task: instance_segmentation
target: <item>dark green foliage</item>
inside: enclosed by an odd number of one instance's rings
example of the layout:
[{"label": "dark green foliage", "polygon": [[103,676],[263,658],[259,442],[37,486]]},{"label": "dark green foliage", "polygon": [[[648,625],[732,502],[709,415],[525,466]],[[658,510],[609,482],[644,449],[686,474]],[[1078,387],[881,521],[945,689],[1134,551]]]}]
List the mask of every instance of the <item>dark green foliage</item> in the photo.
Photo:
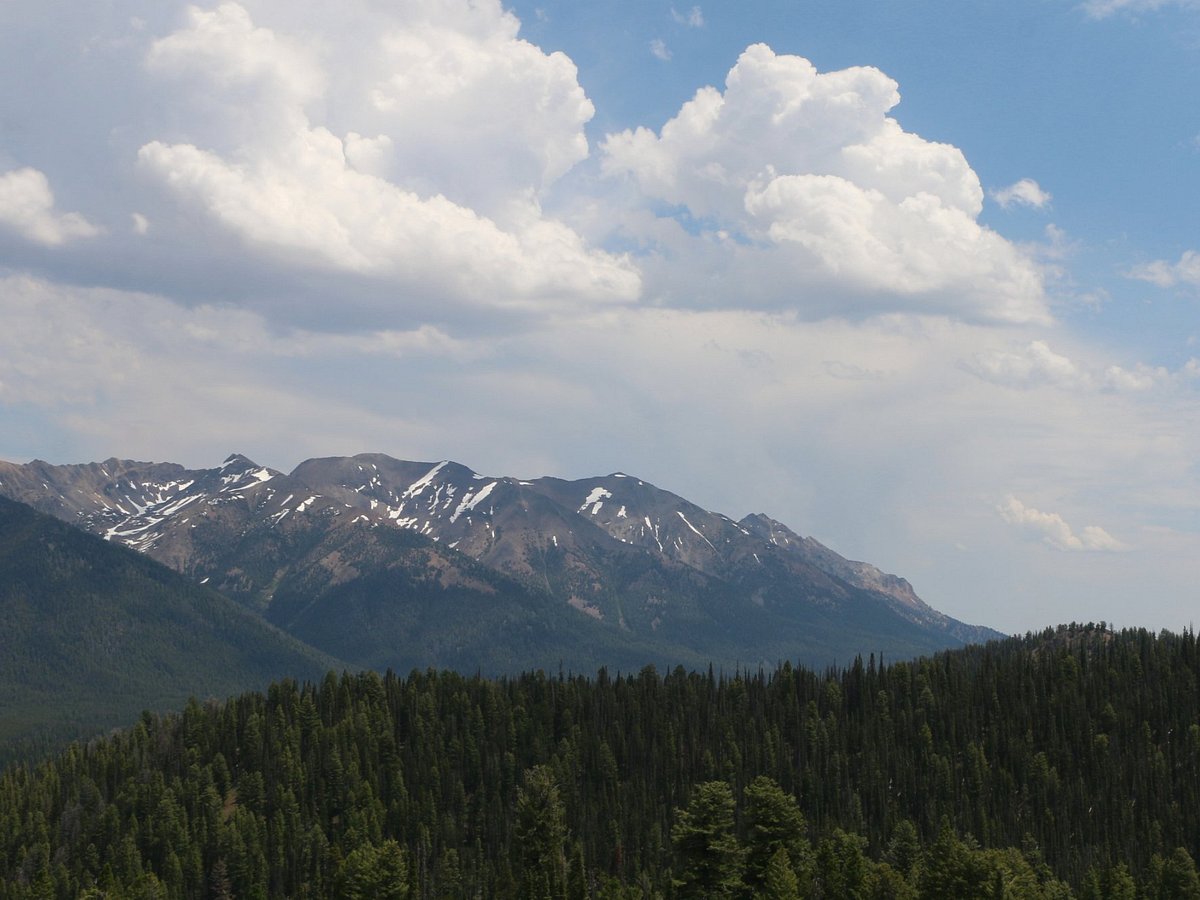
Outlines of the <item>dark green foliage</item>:
[{"label": "dark green foliage", "polygon": [[921,854],[921,849],[916,828],[910,820],[904,819],[896,824],[886,848],[884,855],[885,860],[891,865],[903,876],[909,876],[918,862]]},{"label": "dark green foliage", "polygon": [[811,864],[811,847],[806,836],[808,829],[795,797],[784,792],[774,780],[767,776],[757,776],[743,793],[743,824],[746,835],[746,882],[753,891],[766,885],[770,869],[780,852],[784,852],[788,866],[805,872],[805,881],[809,881]]},{"label": "dark green foliage", "polygon": [[1151,859],[1149,884],[1146,893],[1150,900],[1200,900],[1200,881],[1193,858],[1186,849],[1178,847],[1165,859],[1157,854]]},{"label": "dark green foliage", "polygon": [[0,778],[0,897],[163,896],[170,898],[336,896],[626,898],[696,896],[866,898],[1184,898],[1197,896],[1196,854],[1200,849],[1200,649],[1194,636],[1074,628],[886,667],[871,661],[821,675],[786,665],[774,673],[726,677],[682,671],[587,678],[536,674],[496,681],[447,673],[328,675],[318,683],[285,682],[223,703],[189,703],[177,716],[144,716],[126,732],[73,747],[36,769],[12,766]]},{"label": "dark green foliage", "polygon": [[[814,896],[828,900],[863,900],[868,897],[870,866],[866,856],[866,840],[859,835],[848,833],[837,827],[830,836],[820,842],[816,853],[814,883]],[[963,897],[959,894],[932,892],[924,894],[931,897]]]},{"label": "dark green foliage", "polygon": [[334,895],[341,900],[406,900],[409,895],[408,870],[405,852],[395,840],[387,840],[382,845],[362,844],[352,849],[340,867],[336,877]]},{"label": "dark green foliage", "polygon": [[735,802],[731,788],[727,783],[716,781],[698,785],[686,809],[678,811],[672,835],[678,875],[674,882],[681,898],[730,898],[739,896],[743,890],[744,853],[734,833]]},{"label": "dark green foliage", "polygon": [[785,847],[781,846],[770,858],[763,880],[761,892],[757,895],[766,900],[800,900],[801,894],[798,880],[792,867],[791,860]]},{"label": "dark green foliage", "polygon": [[562,897],[566,889],[566,863],[564,848],[567,831],[563,806],[553,772],[547,766],[536,766],[525,773],[524,783],[518,791],[515,815],[514,834],[520,862],[520,877],[523,888],[522,895],[533,900],[545,900]]}]

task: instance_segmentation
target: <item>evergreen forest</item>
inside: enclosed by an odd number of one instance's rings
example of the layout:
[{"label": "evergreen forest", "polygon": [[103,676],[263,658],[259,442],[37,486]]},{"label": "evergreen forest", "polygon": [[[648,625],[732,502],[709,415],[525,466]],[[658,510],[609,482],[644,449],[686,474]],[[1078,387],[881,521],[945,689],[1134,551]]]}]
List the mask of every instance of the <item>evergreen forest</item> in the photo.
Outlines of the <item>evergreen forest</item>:
[{"label": "evergreen forest", "polygon": [[533,673],[498,680],[444,672],[331,674],[315,682],[284,681],[222,702],[192,700],[177,714],[143,715],[132,728],[71,747],[41,764],[12,764],[0,775],[0,897],[21,898],[610,898],[1200,898],[1200,648],[1194,633],[1113,632],[1102,624],[1061,628],[901,663],[861,657],[847,667],[816,672],[786,664],[772,671],[741,672]]}]

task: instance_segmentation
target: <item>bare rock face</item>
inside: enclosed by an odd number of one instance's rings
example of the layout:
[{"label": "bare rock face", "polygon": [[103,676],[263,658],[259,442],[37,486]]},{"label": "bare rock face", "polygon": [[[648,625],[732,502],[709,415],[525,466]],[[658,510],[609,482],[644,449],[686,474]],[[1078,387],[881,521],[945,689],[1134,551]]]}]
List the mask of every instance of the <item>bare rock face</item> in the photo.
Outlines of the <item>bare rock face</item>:
[{"label": "bare rock face", "polygon": [[[736,522],[625,473],[570,481],[548,477],[530,481],[481,475],[458,463],[401,461],[379,454],[307,460],[288,475],[233,454],[218,467],[191,471],[175,464],[116,460],[72,466],[0,463],[0,493],[139,551],[262,612],[268,619],[344,659],[354,661],[355,629],[372,629],[368,607],[413,638],[414,628],[435,645],[444,637],[427,630],[431,622],[459,631],[449,596],[462,605],[462,615],[538,607],[537,622],[595,633],[598,648],[623,641],[632,661],[640,652],[660,661],[722,661],[745,666],[794,658],[821,664],[875,651],[904,656],[996,637],[998,633],[952,620],[923,603],[906,580],[851,560],[761,514]],[[375,609],[378,591],[393,591],[393,605]],[[427,608],[423,616],[393,614],[402,605]],[[382,645],[361,659],[377,665],[387,655]],[[496,637],[513,639],[501,624]]]}]

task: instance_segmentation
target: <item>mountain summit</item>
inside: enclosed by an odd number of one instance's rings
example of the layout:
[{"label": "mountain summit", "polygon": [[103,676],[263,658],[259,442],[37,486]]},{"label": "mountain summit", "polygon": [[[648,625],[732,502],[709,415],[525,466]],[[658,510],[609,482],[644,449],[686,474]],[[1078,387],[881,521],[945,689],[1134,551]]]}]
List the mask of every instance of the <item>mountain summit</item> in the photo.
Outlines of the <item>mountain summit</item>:
[{"label": "mountain summit", "polygon": [[0,493],[139,551],[262,612],[267,619],[342,660],[373,666],[443,665],[504,671],[532,665],[635,665],[646,662],[753,666],[788,659],[823,664],[871,652],[907,656],[999,636],[991,630],[958,622],[923,603],[906,580],[848,559],[762,515],[735,521],[623,472],[578,480],[487,477],[453,461],[410,462],[375,454],[307,460],[286,475],[234,453],[215,469],[189,470],[175,464],[117,460],[69,466],[0,463]]}]

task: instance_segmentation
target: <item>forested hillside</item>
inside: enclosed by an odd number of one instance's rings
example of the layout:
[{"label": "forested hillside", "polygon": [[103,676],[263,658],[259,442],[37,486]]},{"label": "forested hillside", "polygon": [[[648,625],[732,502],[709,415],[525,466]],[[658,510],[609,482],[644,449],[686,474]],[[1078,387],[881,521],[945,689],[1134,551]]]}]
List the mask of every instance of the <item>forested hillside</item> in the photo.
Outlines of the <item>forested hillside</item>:
[{"label": "forested hillside", "polygon": [[178,716],[144,718],[126,733],[73,748],[36,769],[10,768],[0,784],[0,896],[115,896],[164,897],[390,896],[395,897],[1197,897],[1200,889],[1193,861],[1200,847],[1200,648],[1194,635],[1070,627],[895,665],[868,658],[824,675],[786,665],[775,672],[725,675],[675,671],[589,677],[539,673],[500,681],[443,673],[330,675],[317,685],[288,682],[220,704],[191,703]]},{"label": "forested hillside", "polygon": [[176,710],[192,695],[224,697],[286,676],[319,678],[333,659],[300,643],[215,591],[202,587],[137,553],[82,532],[24,505],[0,499],[0,763],[47,746],[62,747],[71,739],[132,722],[143,709]]}]

